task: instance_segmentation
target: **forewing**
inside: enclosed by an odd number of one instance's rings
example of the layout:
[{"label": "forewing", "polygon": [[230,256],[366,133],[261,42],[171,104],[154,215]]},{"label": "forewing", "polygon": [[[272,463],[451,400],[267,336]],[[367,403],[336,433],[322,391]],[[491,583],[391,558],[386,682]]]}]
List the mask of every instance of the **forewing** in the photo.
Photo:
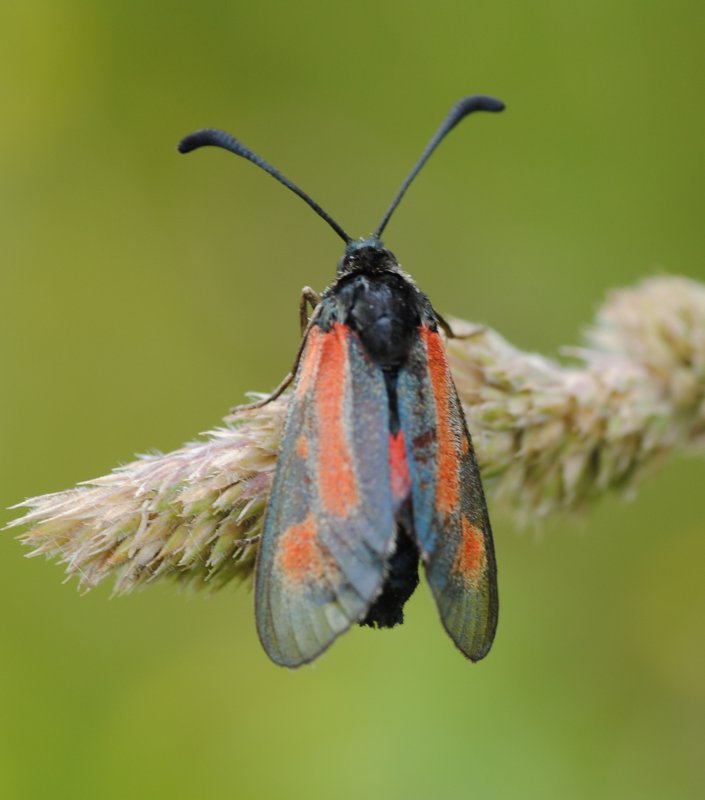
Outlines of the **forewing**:
[{"label": "forewing", "polygon": [[405,438],[412,484],[413,515],[415,532],[429,582],[445,628],[459,649],[473,661],[483,658],[491,646],[497,624],[498,604],[495,558],[491,530],[479,472],[470,437],[439,334],[425,324],[420,326],[418,338],[398,379],[398,403],[400,422]]},{"label": "forewing", "polygon": [[386,557],[392,547],[395,531],[389,475],[388,400],[382,371],[365,353],[356,333],[347,326],[336,322],[326,331],[316,325],[311,328],[301,359],[287,417],[275,478],[266,515],[255,580],[257,630],[266,652],[277,663],[292,667],[311,661],[352,624],[362,619],[383,586]]}]

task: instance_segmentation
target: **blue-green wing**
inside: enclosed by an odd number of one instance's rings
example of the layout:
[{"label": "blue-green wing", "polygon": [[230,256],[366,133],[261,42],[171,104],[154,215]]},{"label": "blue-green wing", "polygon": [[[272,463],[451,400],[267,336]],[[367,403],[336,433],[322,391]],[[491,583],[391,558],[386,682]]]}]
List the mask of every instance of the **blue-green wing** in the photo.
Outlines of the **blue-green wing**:
[{"label": "blue-green wing", "polygon": [[497,625],[498,603],[495,556],[490,525],[478,467],[462,410],[446,359],[442,341],[438,332],[423,324],[409,358],[400,373],[397,387],[400,424],[404,434],[411,478],[414,528],[425,569],[444,626],[458,648],[473,661],[483,658],[491,646]]},{"label": "blue-green wing", "polygon": [[366,355],[356,333],[347,326],[336,322],[327,330],[315,325],[310,330],[297,373],[265,520],[255,579],[256,618],[259,636],[268,655],[278,664],[293,667],[312,661],[352,624],[363,619],[380,591],[384,580],[387,558],[394,541],[395,527],[389,477],[389,415],[387,394],[382,370]]}]

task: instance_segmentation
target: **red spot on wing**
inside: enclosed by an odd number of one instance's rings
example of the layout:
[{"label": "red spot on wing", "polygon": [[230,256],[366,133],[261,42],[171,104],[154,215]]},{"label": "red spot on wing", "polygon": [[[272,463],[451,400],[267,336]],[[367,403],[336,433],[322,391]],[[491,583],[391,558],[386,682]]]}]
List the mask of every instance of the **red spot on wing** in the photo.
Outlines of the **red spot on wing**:
[{"label": "red spot on wing", "polygon": [[296,390],[297,395],[301,396],[308,392],[319,365],[321,350],[321,333],[319,327],[314,325],[309,332],[307,336],[306,346],[302,355],[298,370],[298,380]]},{"label": "red spot on wing", "polygon": [[296,451],[299,456],[304,460],[308,458],[308,441],[305,435],[301,434],[298,438],[296,444]]},{"label": "red spot on wing", "polygon": [[325,574],[329,559],[321,550],[317,540],[317,526],[314,518],[310,513],[302,522],[293,524],[282,534],[279,544],[278,560],[287,579],[296,582],[318,578]]},{"label": "red spot on wing", "polygon": [[399,430],[396,435],[389,434],[389,456],[391,487],[392,496],[395,502],[400,503],[408,497],[411,489],[411,481],[408,461],[407,461],[405,441],[403,431]]},{"label": "red spot on wing", "polygon": [[463,514],[462,518],[461,537],[455,560],[454,570],[459,573],[466,581],[476,583],[485,567],[486,559],[485,541],[482,531],[474,525]]},{"label": "red spot on wing", "polygon": [[440,335],[425,326],[421,326],[420,330],[428,351],[428,368],[435,401],[437,424],[436,436],[438,445],[436,483],[436,509],[440,514],[449,515],[458,509],[459,496],[460,463],[458,449],[457,432],[458,426],[455,422],[450,404],[454,390]]},{"label": "red spot on wing", "polygon": [[318,455],[318,477],[319,497],[323,511],[342,517],[349,517],[359,504],[357,482],[345,416],[345,395],[349,385],[348,338],[350,334],[347,326],[335,323],[329,332],[321,335],[321,346],[320,363],[315,390],[315,401],[320,433],[322,440]]}]

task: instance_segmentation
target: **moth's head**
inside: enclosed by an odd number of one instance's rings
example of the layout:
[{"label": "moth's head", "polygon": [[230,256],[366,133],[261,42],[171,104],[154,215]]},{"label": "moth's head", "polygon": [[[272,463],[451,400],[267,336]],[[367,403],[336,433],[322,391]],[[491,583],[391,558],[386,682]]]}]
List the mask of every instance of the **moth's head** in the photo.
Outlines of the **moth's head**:
[{"label": "moth's head", "polygon": [[354,273],[362,273],[371,274],[398,269],[398,263],[391,251],[387,250],[379,238],[374,235],[368,238],[349,241],[346,246],[345,252],[339,261],[337,271],[338,275]]}]

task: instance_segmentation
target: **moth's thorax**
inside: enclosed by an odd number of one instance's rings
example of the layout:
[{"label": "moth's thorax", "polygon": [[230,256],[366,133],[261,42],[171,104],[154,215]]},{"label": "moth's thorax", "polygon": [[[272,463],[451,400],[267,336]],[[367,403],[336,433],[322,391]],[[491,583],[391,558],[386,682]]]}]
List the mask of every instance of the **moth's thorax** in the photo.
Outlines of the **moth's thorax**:
[{"label": "moth's thorax", "polygon": [[422,321],[435,327],[435,315],[427,298],[416,287],[410,277],[403,273],[394,255],[384,247],[379,239],[373,237],[349,243],[339,263],[336,281],[323,293],[323,305],[316,324],[326,329],[335,320],[348,326],[358,334],[368,354],[384,368],[393,370],[404,364],[414,342],[418,327]]},{"label": "moth's thorax", "polygon": [[398,367],[404,362],[413,343],[421,318],[423,307],[423,295],[396,269],[378,272],[356,271],[340,277],[336,285],[337,315],[341,321],[357,332],[368,354],[383,367]]}]

